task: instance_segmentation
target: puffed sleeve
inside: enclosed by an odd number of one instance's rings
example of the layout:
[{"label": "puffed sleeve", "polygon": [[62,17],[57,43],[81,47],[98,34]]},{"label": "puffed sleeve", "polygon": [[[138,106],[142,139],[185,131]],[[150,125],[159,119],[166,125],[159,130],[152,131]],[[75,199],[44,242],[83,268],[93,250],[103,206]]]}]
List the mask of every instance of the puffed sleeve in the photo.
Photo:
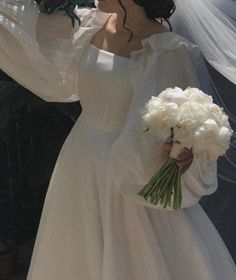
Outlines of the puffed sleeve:
[{"label": "puffed sleeve", "polygon": [[[71,102],[79,100],[77,77],[79,61],[83,53],[83,46],[87,38],[79,35],[87,28],[80,28],[77,24],[73,30],[71,22],[69,17],[59,13],[59,14],[48,15],[39,13],[37,5],[32,1],[6,1],[0,2],[0,68],[19,83],[43,99],[50,102]],[[81,9],[80,16],[85,17],[89,17],[90,9]]]},{"label": "puffed sleeve", "polygon": [[[169,210],[173,211],[172,207],[163,208],[162,205],[154,205],[137,194],[147,183],[151,177],[162,165],[166,159],[166,155],[163,149],[164,142],[159,140],[148,132],[144,133],[142,128],[140,110],[144,105],[152,96],[156,96],[166,88],[178,86],[184,89],[189,86],[195,87],[199,87],[198,79],[189,54],[190,50],[195,52],[195,46],[188,45],[179,38],[170,45],[173,35],[166,34],[155,38],[155,42],[145,40],[144,51],[134,54],[129,68],[131,77],[134,87],[134,94],[123,130],[111,148],[107,174],[111,185],[118,191],[131,203],[136,203],[143,206],[154,208],[161,210]],[[202,196],[208,195],[214,192],[217,188],[217,184],[216,161],[202,161],[195,155],[194,160],[190,168],[181,176],[182,186],[182,208],[190,207],[198,203]],[[156,45],[161,49],[155,49]],[[165,46],[164,41],[169,43]]]}]

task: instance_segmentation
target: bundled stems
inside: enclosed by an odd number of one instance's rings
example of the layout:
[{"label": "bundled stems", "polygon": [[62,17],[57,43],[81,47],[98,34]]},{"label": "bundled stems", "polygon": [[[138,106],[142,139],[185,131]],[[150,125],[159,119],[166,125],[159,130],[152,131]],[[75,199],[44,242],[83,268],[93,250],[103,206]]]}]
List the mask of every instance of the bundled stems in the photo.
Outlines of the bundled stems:
[{"label": "bundled stems", "polygon": [[[137,193],[141,196],[146,200],[156,206],[159,202],[165,208],[168,206],[173,208],[175,210],[179,210],[181,207],[182,198],[181,185],[180,170],[177,164],[177,160],[173,157],[169,157],[163,166],[153,175],[149,181],[144,187],[144,188]],[[173,152],[176,152],[178,148],[175,144]]]}]

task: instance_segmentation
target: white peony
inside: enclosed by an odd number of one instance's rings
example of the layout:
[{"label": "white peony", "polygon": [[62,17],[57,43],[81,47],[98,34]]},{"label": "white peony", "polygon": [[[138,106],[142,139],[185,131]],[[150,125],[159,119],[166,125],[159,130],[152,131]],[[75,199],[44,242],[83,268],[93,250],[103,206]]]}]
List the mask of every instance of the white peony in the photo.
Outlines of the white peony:
[{"label": "white peony", "polygon": [[199,151],[206,150],[212,145],[213,145],[217,138],[220,130],[215,120],[211,119],[207,119],[204,123],[195,130],[194,135],[194,141],[195,151]]},{"label": "white peony", "polygon": [[202,91],[197,88],[193,88],[189,87],[184,91],[187,96],[189,101],[196,102],[202,104],[208,104],[213,102],[213,98],[209,95],[206,94]]},{"label": "white peony", "polygon": [[213,103],[212,97],[208,95],[196,88],[187,88],[184,92],[181,88],[175,87],[174,89],[168,88],[157,97],[153,96],[141,111],[142,119],[142,123],[144,130],[149,130],[159,138],[166,140],[171,135],[171,128],[173,128],[175,140],[180,142],[182,146],[190,148],[192,147],[194,152],[203,160],[216,160],[219,156],[223,155],[230,145],[230,139],[233,133],[228,120],[228,116],[224,113],[224,109]]},{"label": "white peony", "polygon": [[169,137],[171,133],[171,127],[172,127],[176,126],[177,120],[176,116],[177,116],[179,106],[174,103],[170,103],[162,102],[160,99],[156,98],[151,98],[151,99],[146,105],[143,111],[141,111],[142,117],[142,125],[144,130],[148,129],[159,137],[165,139]]},{"label": "white peony", "polygon": [[231,137],[233,133],[233,130],[231,128],[225,127],[221,127],[220,129],[217,137],[216,140],[217,145],[223,148],[224,149],[228,149],[230,142]]},{"label": "white peony", "polygon": [[190,149],[194,144],[194,131],[190,129],[186,129],[186,127],[181,127],[176,126],[174,129],[175,140],[179,141],[182,145],[182,146],[186,147]]},{"label": "white peony", "polygon": [[213,119],[217,119],[222,116],[223,110],[223,109],[216,104],[214,103],[209,103],[211,104],[207,104],[207,109],[208,109],[210,114],[215,118]]},{"label": "white peony", "polygon": [[211,118],[212,118],[216,121],[219,126],[224,126],[230,128],[229,120],[227,115],[224,112],[223,108],[222,108],[217,105],[213,103],[214,104],[209,104],[207,105],[207,109],[208,109],[211,116]]},{"label": "white peony", "polygon": [[229,128],[229,130],[231,130],[231,126],[230,125],[228,116],[227,116],[224,112],[220,121],[222,128],[223,126]]},{"label": "white peony", "polygon": [[213,160],[217,160],[218,158],[219,157],[225,154],[226,150],[229,148],[230,144],[230,139],[233,133],[232,129],[230,128],[225,127],[221,127],[217,136],[215,139],[215,141],[206,151],[206,152],[208,159]]},{"label": "white peony", "polygon": [[190,101],[186,102],[180,106],[178,115],[177,120],[178,118],[177,123],[178,127],[179,127],[186,130],[192,130],[202,125],[203,122],[208,119],[208,112],[205,106],[201,104],[194,102],[188,102]]},{"label": "white peony", "polygon": [[158,97],[162,99],[165,102],[170,102],[175,103],[179,106],[181,106],[183,103],[188,101],[188,98],[185,93],[181,88],[176,87],[174,88],[168,88],[162,92],[161,93]]}]

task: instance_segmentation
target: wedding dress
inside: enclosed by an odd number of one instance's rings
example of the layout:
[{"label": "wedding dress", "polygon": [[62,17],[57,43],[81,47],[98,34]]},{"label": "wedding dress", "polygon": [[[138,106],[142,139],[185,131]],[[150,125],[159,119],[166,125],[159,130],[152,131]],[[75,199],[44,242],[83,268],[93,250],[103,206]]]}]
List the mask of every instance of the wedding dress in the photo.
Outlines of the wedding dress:
[{"label": "wedding dress", "polygon": [[[236,279],[235,265],[226,247],[214,226],[198,202],[202,196],[210,194],[217,190],[216,162],[200,162],[196,156],[191,166],[182,177],[183,198],[182,209],[177,211],[152,205],[136,194],[165,159],[162,153],[163,143],[148,134],[144,135],[141,131],[139,110],[149,98],[167,87],[197,85],[198,83],[189,53],[195,52],[196,47],[177,34],[169,32],[154,35],[142,40],[143,48],[132,53],[130,59],[99,49],[90,43],[93,35],[100,29],[109,16],[96,10],[90,11],[85,9],[80,11],[84,24],[75,31],[71,39],[60,38],[59,34],[46,38],[41,36],[44,29],[37,29],[37,15],[36,8],[25,1],[4,1],[0,6],[0,67],[24,86],[47,101],[69,102],[80,100],[83,111],[65,141],[58,157],[50,182],[46,196],[27,278],[29,280],[128,280],[231,280]],[[53,21],[53,17],[43,15],[43,24]]]}]

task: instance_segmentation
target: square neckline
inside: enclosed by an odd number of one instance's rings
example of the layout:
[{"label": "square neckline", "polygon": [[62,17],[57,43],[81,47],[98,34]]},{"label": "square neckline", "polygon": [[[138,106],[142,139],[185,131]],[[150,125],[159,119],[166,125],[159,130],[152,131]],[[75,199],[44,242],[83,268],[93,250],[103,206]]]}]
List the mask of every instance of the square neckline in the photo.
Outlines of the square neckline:
[{"label": "square neckline", "polygon": [[[137,53],[143,50],[143,47],[137,50],[135,50],[131,51],[130,55],[131,56],[127,57],[114,53],[110,52],[106,50],[102,49],[99,48],[90,41],[89,44],[91,46],[98,50],[98,51],[106,53],[111,55],[114,56],[124,59],[128,60],[131,59],[132,55],[132,54],[137,52]],[[168,31],[164,32],[156,33],[144,38],[141,41],[142,46],[143,44],[143,42],[150,39],[154,37],[159,37],[159,36],[164,34],[168,34],[172,33],[171,31]]]},{"label": "square neckline", "polygon": [[[130,52],[130,56],[128,57],[123,56],[118,54],[107,51],[103,49],[101,49],[92,43],[93,37],[92,39],[89,43],[89,45],[93,47],[99,51],[102,52],[112,55],[113,57],[115,56],[126,60],[130,60],[132,56],[133,53],[138,53],[140,52],[145,48],[141,47],[140,49],[134,50]],[[172,33],[172,31],[164,31],[166,32],[155,33],[149,36],[145,37],[141,40],[141,45],[143,46],[145,41],[149,40],[149,39],[157,37],[162,36],[162,35],[167,33],[168,34]],[[108,18],[102,27],[98,29],[100,30],[104,27],[109,20],[112,15],[112,13],[110,13]],[[94,35],[95,37],[95,34]]]},{"label": "square neckline", "polygon": [[97,46],[90,42],[89,45],[93,48],[100,52],[108,54],[112,56],[112,57],[116,57],[126,60],[126,61],[130,59],[130,57],[127,57],[116,54],[99,48]]}]

